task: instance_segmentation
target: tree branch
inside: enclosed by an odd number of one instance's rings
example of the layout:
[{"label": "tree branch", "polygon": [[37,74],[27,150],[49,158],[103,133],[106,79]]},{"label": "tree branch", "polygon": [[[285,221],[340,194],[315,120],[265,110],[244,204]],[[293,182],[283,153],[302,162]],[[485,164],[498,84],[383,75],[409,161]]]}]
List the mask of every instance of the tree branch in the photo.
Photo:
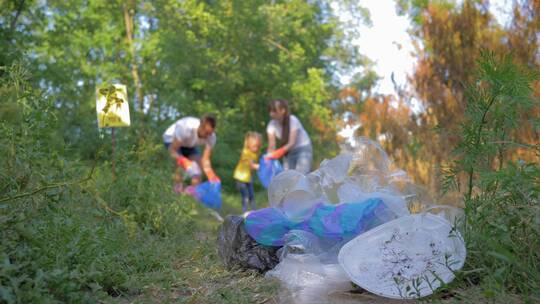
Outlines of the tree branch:
[{"label": "tree branch", "polygon": [[135,89],[137,108],[140,112],[143,112],[144,104],[144,98],[142,89],[141,78],[139,74],[138,65],[136,56],[136,52],[134,42],[134,19],[135,15],[136,3],[132,0],[124,4],[123,9],[124,19],[126,30],[126,39],[131,59],[131,72],[133,79]]},{"label": "tree branch", "polygon": [[24,8],[25,0],[24,0],[17,2],[18,6],[16,8],[15,16],[14,17],[10,24],[10,26],[8,36],[8,40],[11,40],[12,33],[14,32],[18,19]]},{"label": "tree branch", "polygon": [[30,192],[16,195],[12,197],[7,196],[7,197],[0,198],[0,203],[5,201],[14,200],[28,196],[31,196],[45,190],[61,187],[70,186],[68,185],[78,184],[82,183],[91,179],[95,170],[96,164],[94,164],[89,175],[86,177],[82,179],[76,181],[57,183],[52,184],[42,187],[36,189]]},{"label": "tree branch", "polygon": [[[475,143],[476,146],[480,144],[482,130],[484,126],[487,122],[486,117],[491,107],[494,103],[496,99],[495,97],[491,97],[491,99],[488,104],[482,116],[477,132],[477,137]],[[469,170],[468,191],[467,198],[470,200],[472,196],[473,182],[474,171],[474,167],[471,166],[470,170]]]},{"label": "tree branch", "polygon": [[272,45],[285,52],[288,56],[288,57],[292,57],[292,53],[285,47],[283,45],[268,38],[265,38],[263,39]]}]

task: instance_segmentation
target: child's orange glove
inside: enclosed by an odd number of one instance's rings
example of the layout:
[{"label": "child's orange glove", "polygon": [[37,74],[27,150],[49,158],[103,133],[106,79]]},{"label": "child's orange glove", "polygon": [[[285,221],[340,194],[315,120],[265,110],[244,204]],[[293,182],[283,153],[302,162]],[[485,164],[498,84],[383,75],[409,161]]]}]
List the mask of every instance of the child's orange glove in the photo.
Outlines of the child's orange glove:
[{"label": "child's orange glove", "polygon": [[278,159],[284,156],[286,152],[285,148],[283,147],[267,154],[264,158],[265,160],[272,159]]}]

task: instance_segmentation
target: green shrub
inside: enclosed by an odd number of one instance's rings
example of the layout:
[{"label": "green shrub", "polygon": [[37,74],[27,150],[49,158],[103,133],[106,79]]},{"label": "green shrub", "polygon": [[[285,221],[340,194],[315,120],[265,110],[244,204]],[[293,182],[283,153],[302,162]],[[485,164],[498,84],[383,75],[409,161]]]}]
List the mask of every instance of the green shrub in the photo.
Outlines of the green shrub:
[{"label": "green shrub", "polygon": [[[0,160],[0,238],[0,302],[13,303],[93,303],[106,297],[142,292],[142,282],[134,279],[147,273],[162,272],[166,276],[183,241],[190,238],[192,224],[186,204],[180,204],[170,189],[170,176],[165,175],[159,149],[140,136],[118,156],[117,180],[112,180],[109,163],[93,165],[79,159],[62,141],[57,132],[56,111],[51,101],[38,90],[32,87],[29,76],[20,64],[14,64],[0,80],[0,148],[3,154]],[[94,159],[98,160],[106,156],[94,155]],[[93,171],[92,179],[85,178]],[[102,147],[92,147],[99,151],[103,151]]]},{"label": "green shrub", "polygon": [[513,64],[511,57],[495,58],[493,54],[484,52],[480,60],[477,81],[467,89],[468,105],[465,118],[461,128],[461,142],[456,150],[458,156],[446,181],[446,185],[454,185],[465,191],[466,235],[468,251],[467,267],[464,277],[467,281],[475,284],[480,283],[486,296],[494,296],[501,293],[517,293],[525,298],[539,300],[540,272],[540,168],[537,163],[526,163],[520,160],[514,161],[509,156],[512,148],[519,147],[539,150],[538,146],[530,143],[519,143],[515,135],[522,124],[527,123],[520,119],[521,115],[533,107],[538,107],[538,101],[531,98],[531,82],[539,79],[539,74]]}]

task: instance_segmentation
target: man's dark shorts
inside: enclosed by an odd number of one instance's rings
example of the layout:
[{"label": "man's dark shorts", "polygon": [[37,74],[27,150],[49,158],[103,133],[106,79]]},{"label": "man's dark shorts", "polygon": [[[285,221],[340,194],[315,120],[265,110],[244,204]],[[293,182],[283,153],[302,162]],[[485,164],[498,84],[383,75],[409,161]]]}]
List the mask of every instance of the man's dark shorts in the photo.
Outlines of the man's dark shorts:
[{"label": "man's dark shorts", "polygon": [[[181,147],[176,151],[180,154],[188,158],[193,155],[194,156],[199,156],[200,154],[198,147]],[[170,144],[170,143],[164,143],[165,146],[168,151]]]}]

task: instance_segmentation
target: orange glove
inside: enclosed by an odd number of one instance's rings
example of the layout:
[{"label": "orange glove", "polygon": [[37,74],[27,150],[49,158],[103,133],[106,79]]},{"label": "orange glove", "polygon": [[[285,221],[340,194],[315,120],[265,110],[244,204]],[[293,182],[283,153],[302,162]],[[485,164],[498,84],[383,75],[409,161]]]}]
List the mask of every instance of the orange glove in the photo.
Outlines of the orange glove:
[{"label": "orange glove", "polygon": [[176,164],[184,169],[184,170],[190,177],[197,176],[201,175],[201,171],[200,168],[196,162],[194,162],[183,156],[180,156],[177,160]]},{"label": "orange glove", "polygon": [[285,148],[283,147],[282,147],[278,149],[273,151],[273,152],[268,153],[264,158],[266,159],[264,160],[273,159],[278,159],[284,156],[286,152]]},{"label": "orange glove", "polygon": [[192,166],[193,162],[187,158],[183,156],[177,157],[176,164],[181,167],[185,170],[187,170]]},{"label": "orange glove", "polygon": [[212,183],[219,183],[221,182],[220,178],[216,175],[214,171],[210,171],[207,175],[208,180]]}]

